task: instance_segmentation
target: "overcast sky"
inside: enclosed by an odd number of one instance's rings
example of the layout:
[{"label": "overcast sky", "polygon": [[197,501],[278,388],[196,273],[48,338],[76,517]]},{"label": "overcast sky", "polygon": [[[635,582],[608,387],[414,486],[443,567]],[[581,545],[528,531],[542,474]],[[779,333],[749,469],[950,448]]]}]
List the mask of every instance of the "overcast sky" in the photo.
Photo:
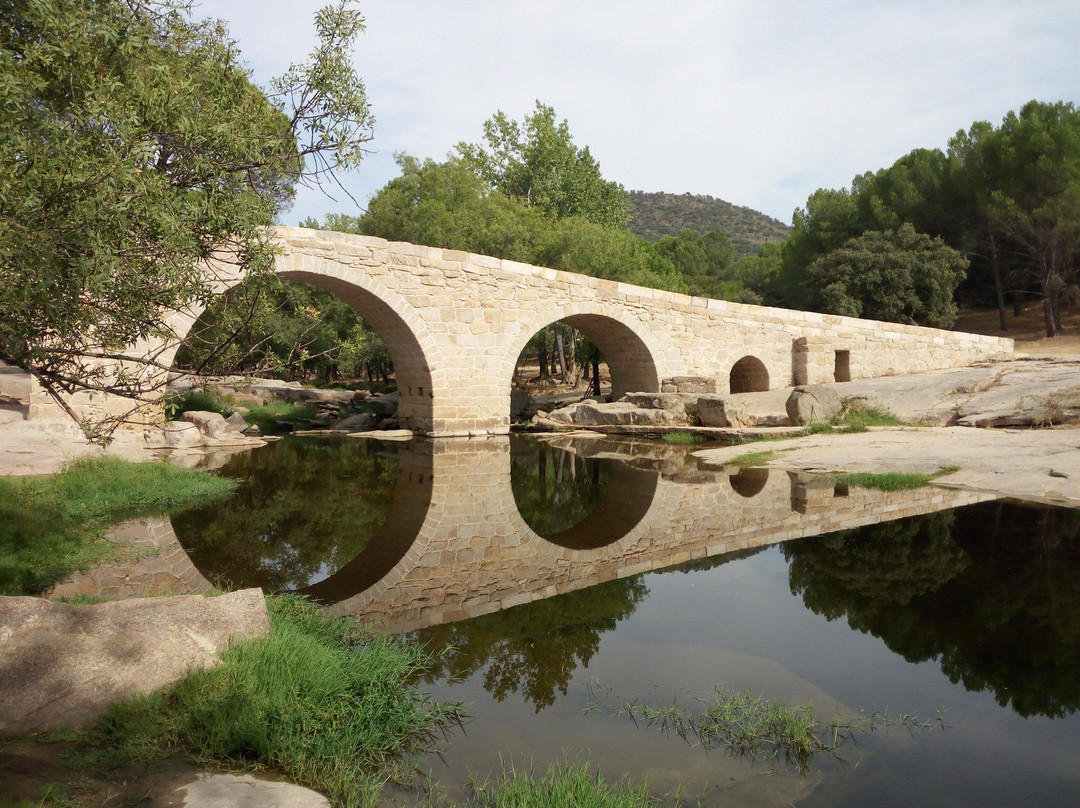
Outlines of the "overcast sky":
[{"label": "overcast sky", "polygon": [[[376,119],[370,156],[345,182],[360,205],[398,173],[392,157],[397,151],[442,161],[458,141],[481,141],[483,121],[500,109],[519,121],[540,100],[567,121],[577,146],[589,146],[605,177],[634,190],[705,194],[754,208],[787,223],[815,189],[847,187],[856,174],[885,167],[916,147],[945,147],[950,136],[979,119],[996,122],[1029,100],[1080,102],[1080,2],[1073,0],[672,0],[664,4],[651,0],[360,0],[367,27],[354,58]],[[259,84],[305,58],[315,42],[312,17],[322,0],[199,0],[198,15],[224,18]],[[283,224],[330,212],[361,213],[345,195],[334,201],[316,191],[301,191]]]}]

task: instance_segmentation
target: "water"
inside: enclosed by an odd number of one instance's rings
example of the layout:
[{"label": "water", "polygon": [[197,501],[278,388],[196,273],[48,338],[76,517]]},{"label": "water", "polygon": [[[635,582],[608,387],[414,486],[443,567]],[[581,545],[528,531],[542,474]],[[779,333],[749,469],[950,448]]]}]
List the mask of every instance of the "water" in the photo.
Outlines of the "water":
[{"label": "water", "polygon": [[[301,590],[391,631],[407,633],[434,648],[452,647],[423,685],[436,697],[468,701],[472,720],[421,767],[446,792],[511,762],[543,770],[551,762],[588,759],[613,781],[626,773],[670,799],[681,785],[685,805],[824,805],[1080,806],[1080,512],[1003,503],[975,493],[925,489],[904,496],[837,487],[826,480],[777,472],[703,470],[671,446],[643,443],[495,440],[400,445],[289,440],[238,459],[224,471],[251,481],[236,502],[173,520],[178,536],[199,569],[212,579]],[[813,704],[819,716],[917,713],[929,726],[896,723],[814,756],[804,770],[771,757],[746,758],[706,749],[628,718],[627,704],[698,706],[719,690],[745,690],[792,705]]]}]

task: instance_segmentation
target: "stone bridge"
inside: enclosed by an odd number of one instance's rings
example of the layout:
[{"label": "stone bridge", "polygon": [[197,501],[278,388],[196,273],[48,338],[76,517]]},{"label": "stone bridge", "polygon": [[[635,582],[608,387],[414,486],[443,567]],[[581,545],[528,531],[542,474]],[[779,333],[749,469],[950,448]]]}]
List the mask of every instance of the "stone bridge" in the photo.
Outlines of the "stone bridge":
[{"label": "stone bridge", "polygon": [[[537,331],[560,320],[574,326],[599,346],[610,369],[614,398],[626,392],[660,392],[664,380],[684,376],[714,378],[717,393],[744,392],[949,368],[1012,355],[1013,340],[830,315],[748,305],[671,293],[468,253],[319,230],[279,227],[275,237],[281,249],[275,269],[281,277],[329,290],[358,311],[383,338],[393,361],[400,394],[399,419],[403,426],[434,437],[503,434],[509,430],[511,385],[518,356]],[[235,265],[215,263],[212,269],[216,291],[224,292],[244,277]],[[202,309],[178,313],[172,323],[178,341],[186,336]],[[75,405],[91,418],[107,409],[104,400],[80,396]],[[170,365],[178,344],[137,347]],[[50,406],[39,395],[31,403],[31,418]]]}]

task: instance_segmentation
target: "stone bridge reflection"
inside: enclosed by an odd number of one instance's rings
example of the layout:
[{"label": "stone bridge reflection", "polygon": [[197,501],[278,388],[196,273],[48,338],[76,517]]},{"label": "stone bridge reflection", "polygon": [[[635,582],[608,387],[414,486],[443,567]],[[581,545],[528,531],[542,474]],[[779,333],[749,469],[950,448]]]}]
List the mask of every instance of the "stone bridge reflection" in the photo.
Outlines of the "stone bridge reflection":
[{"label": "stone bridge reflection", "polygon": [[[560,438],[551,441],[555,452],[565,452],[571,469],[581,456],[618,459],[596,508],[577,524],[544,538],[530,528],[519,511],[511,486],[511,439],[505,436],[470,440],[412,442],[399,448],[397,480],[387,518],[362,552],[329,577],[300,591],[340,612],[365,620],[388,632],[403,632],[460,620],[684,562],[993,499],[991,495],[931,487],[909,492],[889,493],[837,486],[826,478],[760,469],[704,470],[686,463],[684,451],[660,444]],[[167,519],[128,524],[122,528],[129,542],[145,531],[157,554],[113,568],[83,573],[58,586],[54,594],[104,594],[122,596],[208,589],[209,584],[184,553]]]},{"label": "stone bridge reflection", "polygon": [[[685,465],[682,451],[672,452],[663,446],[600,441],[562,443],[563,451],[619,458],[628,464],[619,478],[613,476],[595,513],[571,529],[545,540],[521,518],[511,490],[510,442],[505,437],[435,443],[430,454],[430,500],[421,528],[398,562],[375,583],[368,585],[369,576],[352,578],[343,570],[318,586],[319,597],[334,602],[333,611],[354,616],[394,633],[460,620],[688,561],[990,500],[992,495],[930,487],[897,494],[837,486],[826,478],[762,470],[702,470]],[[597,539],[603,528],[607,542]],[[630,481],[631,490],[618,486]]]}]

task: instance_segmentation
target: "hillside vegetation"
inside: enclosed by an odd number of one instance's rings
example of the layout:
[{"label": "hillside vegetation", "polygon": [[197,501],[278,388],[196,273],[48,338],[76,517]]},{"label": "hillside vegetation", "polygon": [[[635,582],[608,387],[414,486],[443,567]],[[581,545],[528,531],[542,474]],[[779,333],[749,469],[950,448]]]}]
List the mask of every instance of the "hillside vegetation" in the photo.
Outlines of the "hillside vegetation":
[{"label": "hillside vegetation", "polygon": [[704,195],[680,194],[657,192],[629,191],[631,219],[628,229],[653,243],[664,236],[676,236],[687,228],[706,233],[718,229],[730,238],[738,258],[755,254],[764,243],[783,241],[791,228],[779,221],[750,208],[737,206],[723,200]]}]

